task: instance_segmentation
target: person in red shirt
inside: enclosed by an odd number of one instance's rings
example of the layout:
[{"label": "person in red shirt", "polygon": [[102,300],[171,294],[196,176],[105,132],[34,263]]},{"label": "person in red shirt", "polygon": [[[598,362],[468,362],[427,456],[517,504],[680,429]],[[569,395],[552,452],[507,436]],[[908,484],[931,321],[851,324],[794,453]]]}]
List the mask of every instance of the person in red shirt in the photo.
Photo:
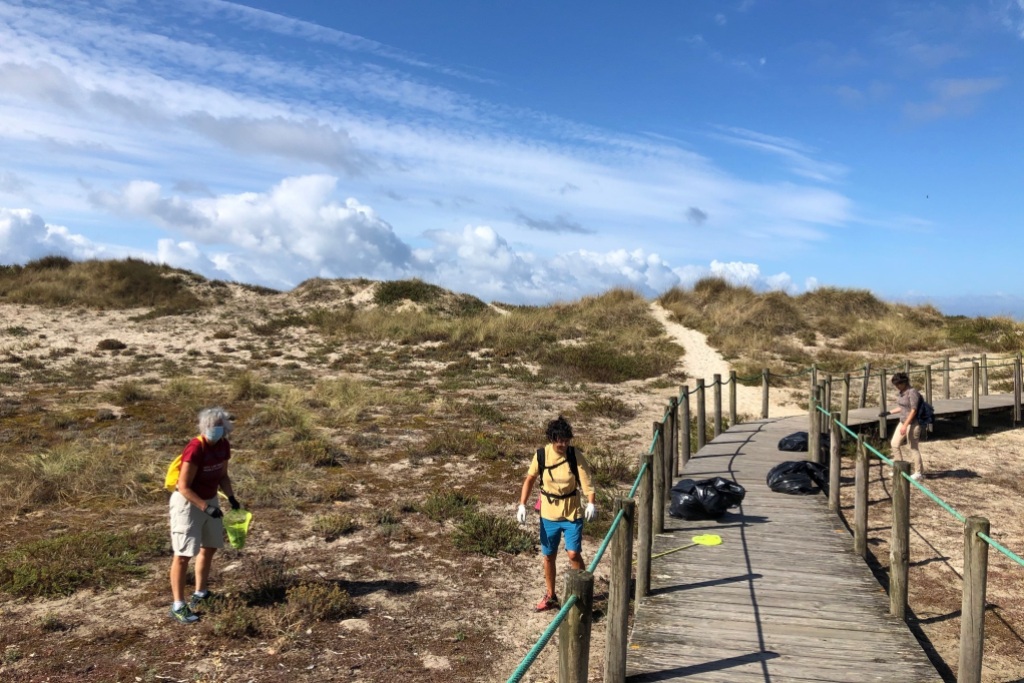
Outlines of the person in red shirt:
[{"label": "person in red shirt", "polygon": [[[235,496],[227,468],[231,455],[227,437],[233,428],[230,416],[222,407],[203,409],[198,415],[199,436],[191,440],[183,452],[180,472],[175,491],[171,495],[169,504],[171,539],[174,556],[170,568],[170,581],[173,600],[170,613],[173,618],[183,623],[194,623],[200,618],[193,612],[200,603],[210,597],[207,584],[215,551],[224,545],[223,515],[218,499],[218,488],[226,494],[233,510],[241,507]],[[187,603],[184,596],[188,563],[195,556],[195,590]]]}]

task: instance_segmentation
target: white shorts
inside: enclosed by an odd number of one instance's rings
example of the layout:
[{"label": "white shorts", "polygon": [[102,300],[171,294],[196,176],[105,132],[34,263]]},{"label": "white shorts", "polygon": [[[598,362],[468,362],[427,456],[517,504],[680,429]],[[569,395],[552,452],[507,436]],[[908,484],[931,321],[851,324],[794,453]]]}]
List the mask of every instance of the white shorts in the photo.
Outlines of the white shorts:
[{"label": "white shorts", "polygon": [[[224,548],[224,530],[222,518],[214,518],[190,503],[180,492],[174,491],[170,497],[169,508],[172,549],[175,556],[195,557],[201,548]],[[216,496],[207,504],[219,508],[218,500]]]}]

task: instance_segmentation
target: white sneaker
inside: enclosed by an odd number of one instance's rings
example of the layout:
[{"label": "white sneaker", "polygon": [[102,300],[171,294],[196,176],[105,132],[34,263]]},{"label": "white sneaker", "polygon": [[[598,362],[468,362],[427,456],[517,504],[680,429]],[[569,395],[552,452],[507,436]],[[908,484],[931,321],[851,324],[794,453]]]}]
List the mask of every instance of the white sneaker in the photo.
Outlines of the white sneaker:
[{"label": "white sneaker", "polygon": [[921,473],[920,472],[916,472],[911,475],[910,476],[911,479],[915,481],[919,481],[923,478]]}]

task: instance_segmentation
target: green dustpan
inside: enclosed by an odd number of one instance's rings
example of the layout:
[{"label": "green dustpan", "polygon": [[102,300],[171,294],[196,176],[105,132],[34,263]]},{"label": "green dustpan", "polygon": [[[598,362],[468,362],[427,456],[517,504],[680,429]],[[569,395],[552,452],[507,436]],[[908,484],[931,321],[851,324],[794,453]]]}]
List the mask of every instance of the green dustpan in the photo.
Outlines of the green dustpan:
[{"label": "green dustpan", "polygon": [[224,527],[227,534],[229,544],[235,549],[240,549],[244,547],[248,531],[252,518],[252,513],[243,509],[231,510],[224,514]]}]

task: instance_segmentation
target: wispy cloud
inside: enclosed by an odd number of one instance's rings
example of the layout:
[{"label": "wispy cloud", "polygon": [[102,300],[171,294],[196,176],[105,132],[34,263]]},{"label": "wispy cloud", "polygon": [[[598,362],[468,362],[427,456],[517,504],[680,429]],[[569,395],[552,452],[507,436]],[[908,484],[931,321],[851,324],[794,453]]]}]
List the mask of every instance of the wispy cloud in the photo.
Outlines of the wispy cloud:
[{"label": "wispy cloud", "polygon": [[998,90],[1005,85],[1006,79],[999,77],[980,78],[941,79],[930,82],[928,88],[933,94],[933,99],[922,102],[909,102],[904,105],[904,115],[911,121],[921,122],[950,117],[962,117],[970,115],[980,106],[985,95]]},{"label": "wispy cloud", "polygon": [[717,126],[718,133],[712,134],[719,139],[741,146],[753,149],[782,158],[794,174],[821,182],[834,182],[845,175],[847,168],[841,164],[816,160],[811,156],[816,151],[798,141],[788,138],[770,135],[736,127]]}]

